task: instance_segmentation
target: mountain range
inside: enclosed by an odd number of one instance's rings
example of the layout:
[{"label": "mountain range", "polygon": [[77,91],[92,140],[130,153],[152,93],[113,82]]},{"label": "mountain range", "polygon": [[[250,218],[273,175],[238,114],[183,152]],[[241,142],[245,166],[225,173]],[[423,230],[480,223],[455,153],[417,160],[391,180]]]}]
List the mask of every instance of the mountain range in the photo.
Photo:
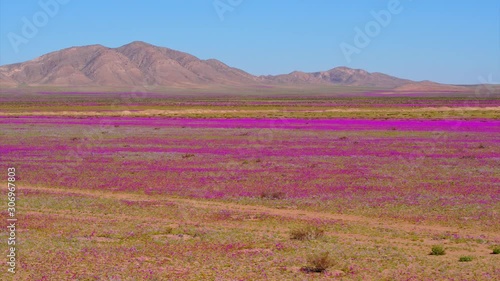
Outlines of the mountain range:
[{"label": "mountain range", "polygon": [[93,45],[69,48],[46,54],[30,61],[0,66],[0,85],[4,87],[15,87],[20,85],[39,86],[103,86],[107,87],[164,86],[187,87],[206,85],[252,86],[259,85],[326,85],[378,87],[389,89],[403,89],[414,90],[422,86],[429,87],[435,90],[454,90],[459,91],[466,88],[435,83],[429,81],[419,82],[399,78],[376,72],[372,73],[359,69],[353,69],[345,67],[337,67],[330,70],[309,73],[297,71],[288,74],[260,76],[255,76],[237,68],[231,67],[215,59],[202,60],[190,54],[137,41],[117,48],[110,48],[100,45]]}]

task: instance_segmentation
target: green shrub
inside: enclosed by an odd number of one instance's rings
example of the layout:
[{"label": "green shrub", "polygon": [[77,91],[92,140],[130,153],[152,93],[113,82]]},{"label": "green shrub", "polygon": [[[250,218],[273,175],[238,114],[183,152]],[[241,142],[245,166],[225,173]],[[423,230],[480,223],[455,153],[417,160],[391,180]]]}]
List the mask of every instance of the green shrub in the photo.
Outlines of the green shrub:
[{"label": "green shrub", "polygon": [[432,247],[430,255],[443,255],[445,254],[445,250],[442,246],[438,245],[436,245]]},{"label": "green shrub", "polygon": [[293,239],[302,241],[311,240],[317,239],[323,237],[324,233],[324,230],[318,227],[314,226],[308,226],[304,227],[301,227],[295,228],[290,231],[290,238]]},{"label": "green shrub", "polygon": [[500,254],[500,246],[497,246],[493,248],[492,254]]},{"label": "green shrub", "polygon": [[334,265],[334,260],[330,257],[330,253],[326,251],[324,252],[318,253],[310,255],[307,259],[308,263],[309,264],[301,269],[301,270],[305,272],[323,272]]},{"label": "green shrub", "polygon": [[463,256],[459,258],[459,262],[469,262],[473,260],[473,257],[469,256]]}]

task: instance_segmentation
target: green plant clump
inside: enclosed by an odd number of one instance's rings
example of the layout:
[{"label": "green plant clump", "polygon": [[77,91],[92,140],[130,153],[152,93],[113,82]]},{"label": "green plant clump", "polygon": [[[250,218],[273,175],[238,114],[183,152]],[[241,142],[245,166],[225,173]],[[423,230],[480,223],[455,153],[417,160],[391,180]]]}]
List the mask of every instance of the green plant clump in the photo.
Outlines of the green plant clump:
[{"label": "green plant clump", "polygon": [[500,254],[500,246],[497,246],[493,248],[492,254]]},{"label": "green plant clump", "polygon": [[445,255],[445,250],[442,246],[438,245],[436,245],[432,247],[430,255]]},{"label": "green plant clump", "polygon": [[459,262],[469,262],[473,260],[473,257],[469,256],[463,256],[459,258]]},{"label": "green plant clump", "polygon": [[316,272],[320,273],[323,272],[334,265],[334,260],[330,257],[330,253],[326,251],[325,252],[313,254],[308,257],[308,266],[302,268],[301,270],[305,272]]}]

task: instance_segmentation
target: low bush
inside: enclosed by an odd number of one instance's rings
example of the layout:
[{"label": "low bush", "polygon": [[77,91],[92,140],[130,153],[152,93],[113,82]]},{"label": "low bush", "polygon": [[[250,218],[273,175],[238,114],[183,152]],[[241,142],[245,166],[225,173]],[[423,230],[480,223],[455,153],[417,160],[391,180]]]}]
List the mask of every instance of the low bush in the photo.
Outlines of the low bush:
[{"label": "low bush", "polygon": [[438,245],[436,245],[432,247],[430,255],[445,255],[445,250],[442,246]]},{"label": "low bush", "polygon": [[318,227],[314,226],[308,226],[304,227],[299,227],[295,228],[290,231],[290,238],[293,239],[303,241],[312,240],[317,239],[323,237],[324,233],[324,230]]},{"label": "low bush", "polygon": [[318,253],[308,256],[307,261],[308,261],[308,265],[302,268],[301,270],[305,272],[316,272],[320,273],[323,272],[334,265],[335,264],[334,259],[330,257],[330,253],[326,251],[324,252]]},{"label": "low bush", "polygon": [[459,258],[459,262],[469,262],[473,260],[473,257],[469,256],[463,256]]},{"label": "low bush", "polygon": [[500,254],[500,246],[497,246],[493,248],[492,254]]},{"label": "low bush", "polygon": [[264,199],[267,199],[276,200],[285,198],[285,193],[280,191],[265,191],[261,193],[260,197]]}]

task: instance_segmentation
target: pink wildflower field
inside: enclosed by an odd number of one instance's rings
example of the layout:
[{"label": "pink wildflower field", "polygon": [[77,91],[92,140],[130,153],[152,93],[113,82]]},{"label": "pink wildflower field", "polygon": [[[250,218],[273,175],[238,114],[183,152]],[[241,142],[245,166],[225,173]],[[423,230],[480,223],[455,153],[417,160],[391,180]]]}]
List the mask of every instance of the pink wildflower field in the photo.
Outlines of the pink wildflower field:
[{"label": "pink wildflower field", "polygon": [[[497,110],[473,111],[476,115],[463,118],[432,111],[432,117],[393,118],[378,110],[379,105],[404,111],[411,107],[460,106],[460,100],[441,101],[405,98],[395,104],[385,104],[383,98],[373,98],[359,107],[383,116],[379,118],[360,118],[355,111],[351,116],[298,116],[316,106],[352,107],[353,101],[337,100],[311,105],[297,101],[302,107],[283,116],[262,115],[260,106],[288,105],[291,101],[257,99],[238,117],[212,111],[242,105],[237,100],[226,103],[207,101],[185,102],[191,106],[212,109],[205,117],[198,112],[180,116],[119,114],[78,114],[74,112],[100,111],[100,100],[84,102],[85,109],[68,109],[72,114],[51,115],[48,103],[34,109],[22,101],[19,110],[0,115],[0,157],[3,168],[16,167],[18,223],[17,240],[19,266],[16,280],[398,280],[493,280],[500,276],[499,255],[492,254],[500,245],[500,123]],[[328,270],[314,270],[320,254],[327,251]],[[447,255],[429,255],[434,246],[443,246]],[[135,110],[145,110],[143,103],[126,106]],[[470,262],[461,262],[463,256],[472,257]]]}]

